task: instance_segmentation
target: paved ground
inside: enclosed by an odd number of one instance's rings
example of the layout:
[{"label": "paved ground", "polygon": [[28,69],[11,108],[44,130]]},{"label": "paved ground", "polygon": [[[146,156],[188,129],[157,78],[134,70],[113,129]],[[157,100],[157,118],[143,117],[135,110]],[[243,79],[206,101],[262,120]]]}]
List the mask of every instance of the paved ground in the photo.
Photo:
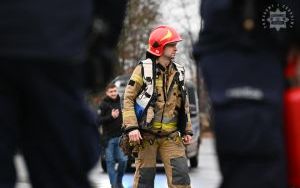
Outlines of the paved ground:
[{"label": "paved ground", "polygon": [[[193,188],[217,188],[219,183],[221,179],[216,160],[216,157],[214,147],[214,140],[212,137],[203,139],[202,143],[200,147],[199,167],[191,170],[190,175]],[[98,165],[91,171],[90,178],[93,184],[94,188],[110,188],[109,181],[108,177],[106,173],[102,172],[100,165]],[[26,169],[24,165],[23,160],[21,156],[16,156],[16,161],[18,172],[18,177],[19,175],[18,182],[16,188],[31,188],[30,184],[27,177]],[[155,180],[155,188],[167,188],[166,178],[162,170],[157,173]],[[127,173],[124,178],[124,184],[125,188],[132,188],[133,177],[133,173]]]}]

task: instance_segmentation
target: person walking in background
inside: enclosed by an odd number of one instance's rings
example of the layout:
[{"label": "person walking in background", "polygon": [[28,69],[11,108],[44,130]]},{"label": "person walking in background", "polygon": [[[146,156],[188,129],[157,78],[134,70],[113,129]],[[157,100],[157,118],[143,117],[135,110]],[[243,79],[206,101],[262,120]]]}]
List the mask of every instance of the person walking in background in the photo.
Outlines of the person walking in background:
[{"label": "person walking in background", "polygon": [[149,39],[149,47],[146,53],[146,60],[140,62],[133,72],[124,94],[123,122],[125,130],[128,133],[131,144],[136,146],[133,154],[136,158],[135,162],[136,170],[134,178],[134,188],[142,187],[149,188],[153,188],[156,168],[157,155],[159,155],[164,165],[168,183],[168,187],[186,188],[190,187],[190,182],[184,144],[190,144],[193,134],[191,126],[189,110],[189,104],[184,82],[184,70],[183,66],[174,62],[174,60],[177,50],[176,44],[182,40],[175,29],[169,26],[159,26],[152,30]]},{"label": "person walking in background", "polygon": [[[285,59],[288,45],[284,40],[284,32],[277,31],[280,27],[271,24],[285,23],[281,29],[292,30],[289,22],[276,22],[275,17],[270,17],[271,13],[280,10],[288,4],[277,1],[256,1],[246,0],[242,1],[220,0],[215,1],[203,0],[201,4],[200,13],[203,20],[203,26],[199,36],[199,41],[195,45],[194,52],[198,65],[198,69],[203,75],[211,100],[213,121],[216,140],[216,146],[221,173],[223,177],[220,188],[287,188],[287,182],[285,150],[283,136],[283,98],[284,87],[283,66]],[[288,17],[290,13],[286,12]]]},{"label": "person walking in background", "polygon": [[[99,137],[95,117],[89,110],[84,101],[84,91],[86,87],[85,63],[86,59],[87,38],[92,25],[94,8],[107,15],[101,17],[105,19],[107,23],[113,23],[113,36],[118,36],[125,11],[126,1],[101,1],[101,6],[95,8],[92,0],[55,0],[29,1],[13,0],[13,1],[0,1],[0,113],[0,188],[14,188],[16,181],[16,173],[14,165],[14,155],[18,149],[24,156],[30,179],[31,187],[36,188],[85,188],[90,187],[88,173],[98,160],[99,156]],[[108,42],[101,44],[112,49],[116,44]],[[104,5],[113,4],[117,5],[108,7]]]},{"label": "person walking in background", "polygon": [[[105,153],[106,165],[109,178],[112,188],[123,188],[122,179],[124,175],[127,166],[127,162],[128,158],[122,151],[119,146],[119,142],[122,131],[121,129],[122,125],[122,114],[120,96],[118,95],[116,86],[114,84],[110,84],[106,87],[105,92],[106,95],[99,107],[99,111],[98,122],[101,127],[102,125],[103,134],[102,134],[104,142]],[[116,162],[119,166],[115,169]]]}]

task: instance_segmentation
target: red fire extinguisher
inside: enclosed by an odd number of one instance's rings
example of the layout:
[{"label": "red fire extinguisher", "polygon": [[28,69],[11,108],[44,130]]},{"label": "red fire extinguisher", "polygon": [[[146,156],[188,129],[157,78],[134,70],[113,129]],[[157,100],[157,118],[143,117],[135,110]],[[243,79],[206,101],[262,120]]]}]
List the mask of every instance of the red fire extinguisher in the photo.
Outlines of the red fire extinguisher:
[{"label": "red fire extinguisher", "polygon": [[289,85],[284,94],[284,103],[285,133],[287,153],[288,177],[288,183],[291,188],[300,188],[300,73],[300,51],[292,52],[288,58],[287,65],[285,71],[285,75],[288,81]]}]

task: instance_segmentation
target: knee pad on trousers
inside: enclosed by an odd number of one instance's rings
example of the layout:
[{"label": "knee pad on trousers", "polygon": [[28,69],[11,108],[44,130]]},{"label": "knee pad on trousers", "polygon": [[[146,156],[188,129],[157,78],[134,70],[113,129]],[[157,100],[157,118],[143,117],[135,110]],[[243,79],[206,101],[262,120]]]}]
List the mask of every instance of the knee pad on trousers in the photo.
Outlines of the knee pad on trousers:
[{"label": "knee pad on trousers", "polygon": [[154,182],[156,167],[145,167],[140,169],[140,176],[139,180],[138,185],[139,188],[153,188],[154,186]]},{"label": "knee pad on trousers", "polygon": [[170,160],[171,166],[173,167],[172,170],[172,184],[175,185],[190,185],[190,178],[188,174],[188,167],[187,163],[186,158],[182,157],[177,157],[179,158],[174,158]]}]

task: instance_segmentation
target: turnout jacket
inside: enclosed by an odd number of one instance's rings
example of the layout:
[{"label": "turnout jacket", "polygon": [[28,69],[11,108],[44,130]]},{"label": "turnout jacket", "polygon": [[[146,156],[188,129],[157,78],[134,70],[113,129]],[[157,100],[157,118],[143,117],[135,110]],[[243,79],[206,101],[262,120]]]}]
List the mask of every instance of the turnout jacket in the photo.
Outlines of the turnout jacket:
[{"label": "turnout jacket", "polygon": [[[121,135],[122,131],[121,132],[122,122],[122,114],[120,102],[120,98],[118,95],[117,99],[114,100],[108,97],[105,97],[102,102],[99,106],[98,120],[98,125],[101,126],[102,126],[103,132],[103,136],[104,136],[108,139],[115,137],[119,137]],[[112,117],[111,113],[113,109],[119,109],[119,116],[115,119]]]},{"label": "turnout jacket", "polygon": [[[143,71],[142,64],[139,64],[135,69],[132,74],[128,84],[125,90],[124,97],[123,119],[123,123],[126,133],[134,129],[142,129],[156,133],[169,133],[178,130],[183,134],[187,134],[192,135],[192,130],[190,118],[189,108],[189,104],[187,95],[183,94],[180,88],[177,77],[179,76],[179,73],[175,63],[171,63],[167,68],[163,67],[161,64],[157,63],[156,68],[155,74],[152,79],[156,79],[155,81],[155,92],[157,96],[154,105],[150,106],[147,111],[147,118],[152,118],[151,125],[147,127],[140,125],[137,119],[134,109],[135,100],[136,98],[143,88]],[[185,121],[179,121],[183,119]],[[185,100],[182,99],[185,97]]]}]

